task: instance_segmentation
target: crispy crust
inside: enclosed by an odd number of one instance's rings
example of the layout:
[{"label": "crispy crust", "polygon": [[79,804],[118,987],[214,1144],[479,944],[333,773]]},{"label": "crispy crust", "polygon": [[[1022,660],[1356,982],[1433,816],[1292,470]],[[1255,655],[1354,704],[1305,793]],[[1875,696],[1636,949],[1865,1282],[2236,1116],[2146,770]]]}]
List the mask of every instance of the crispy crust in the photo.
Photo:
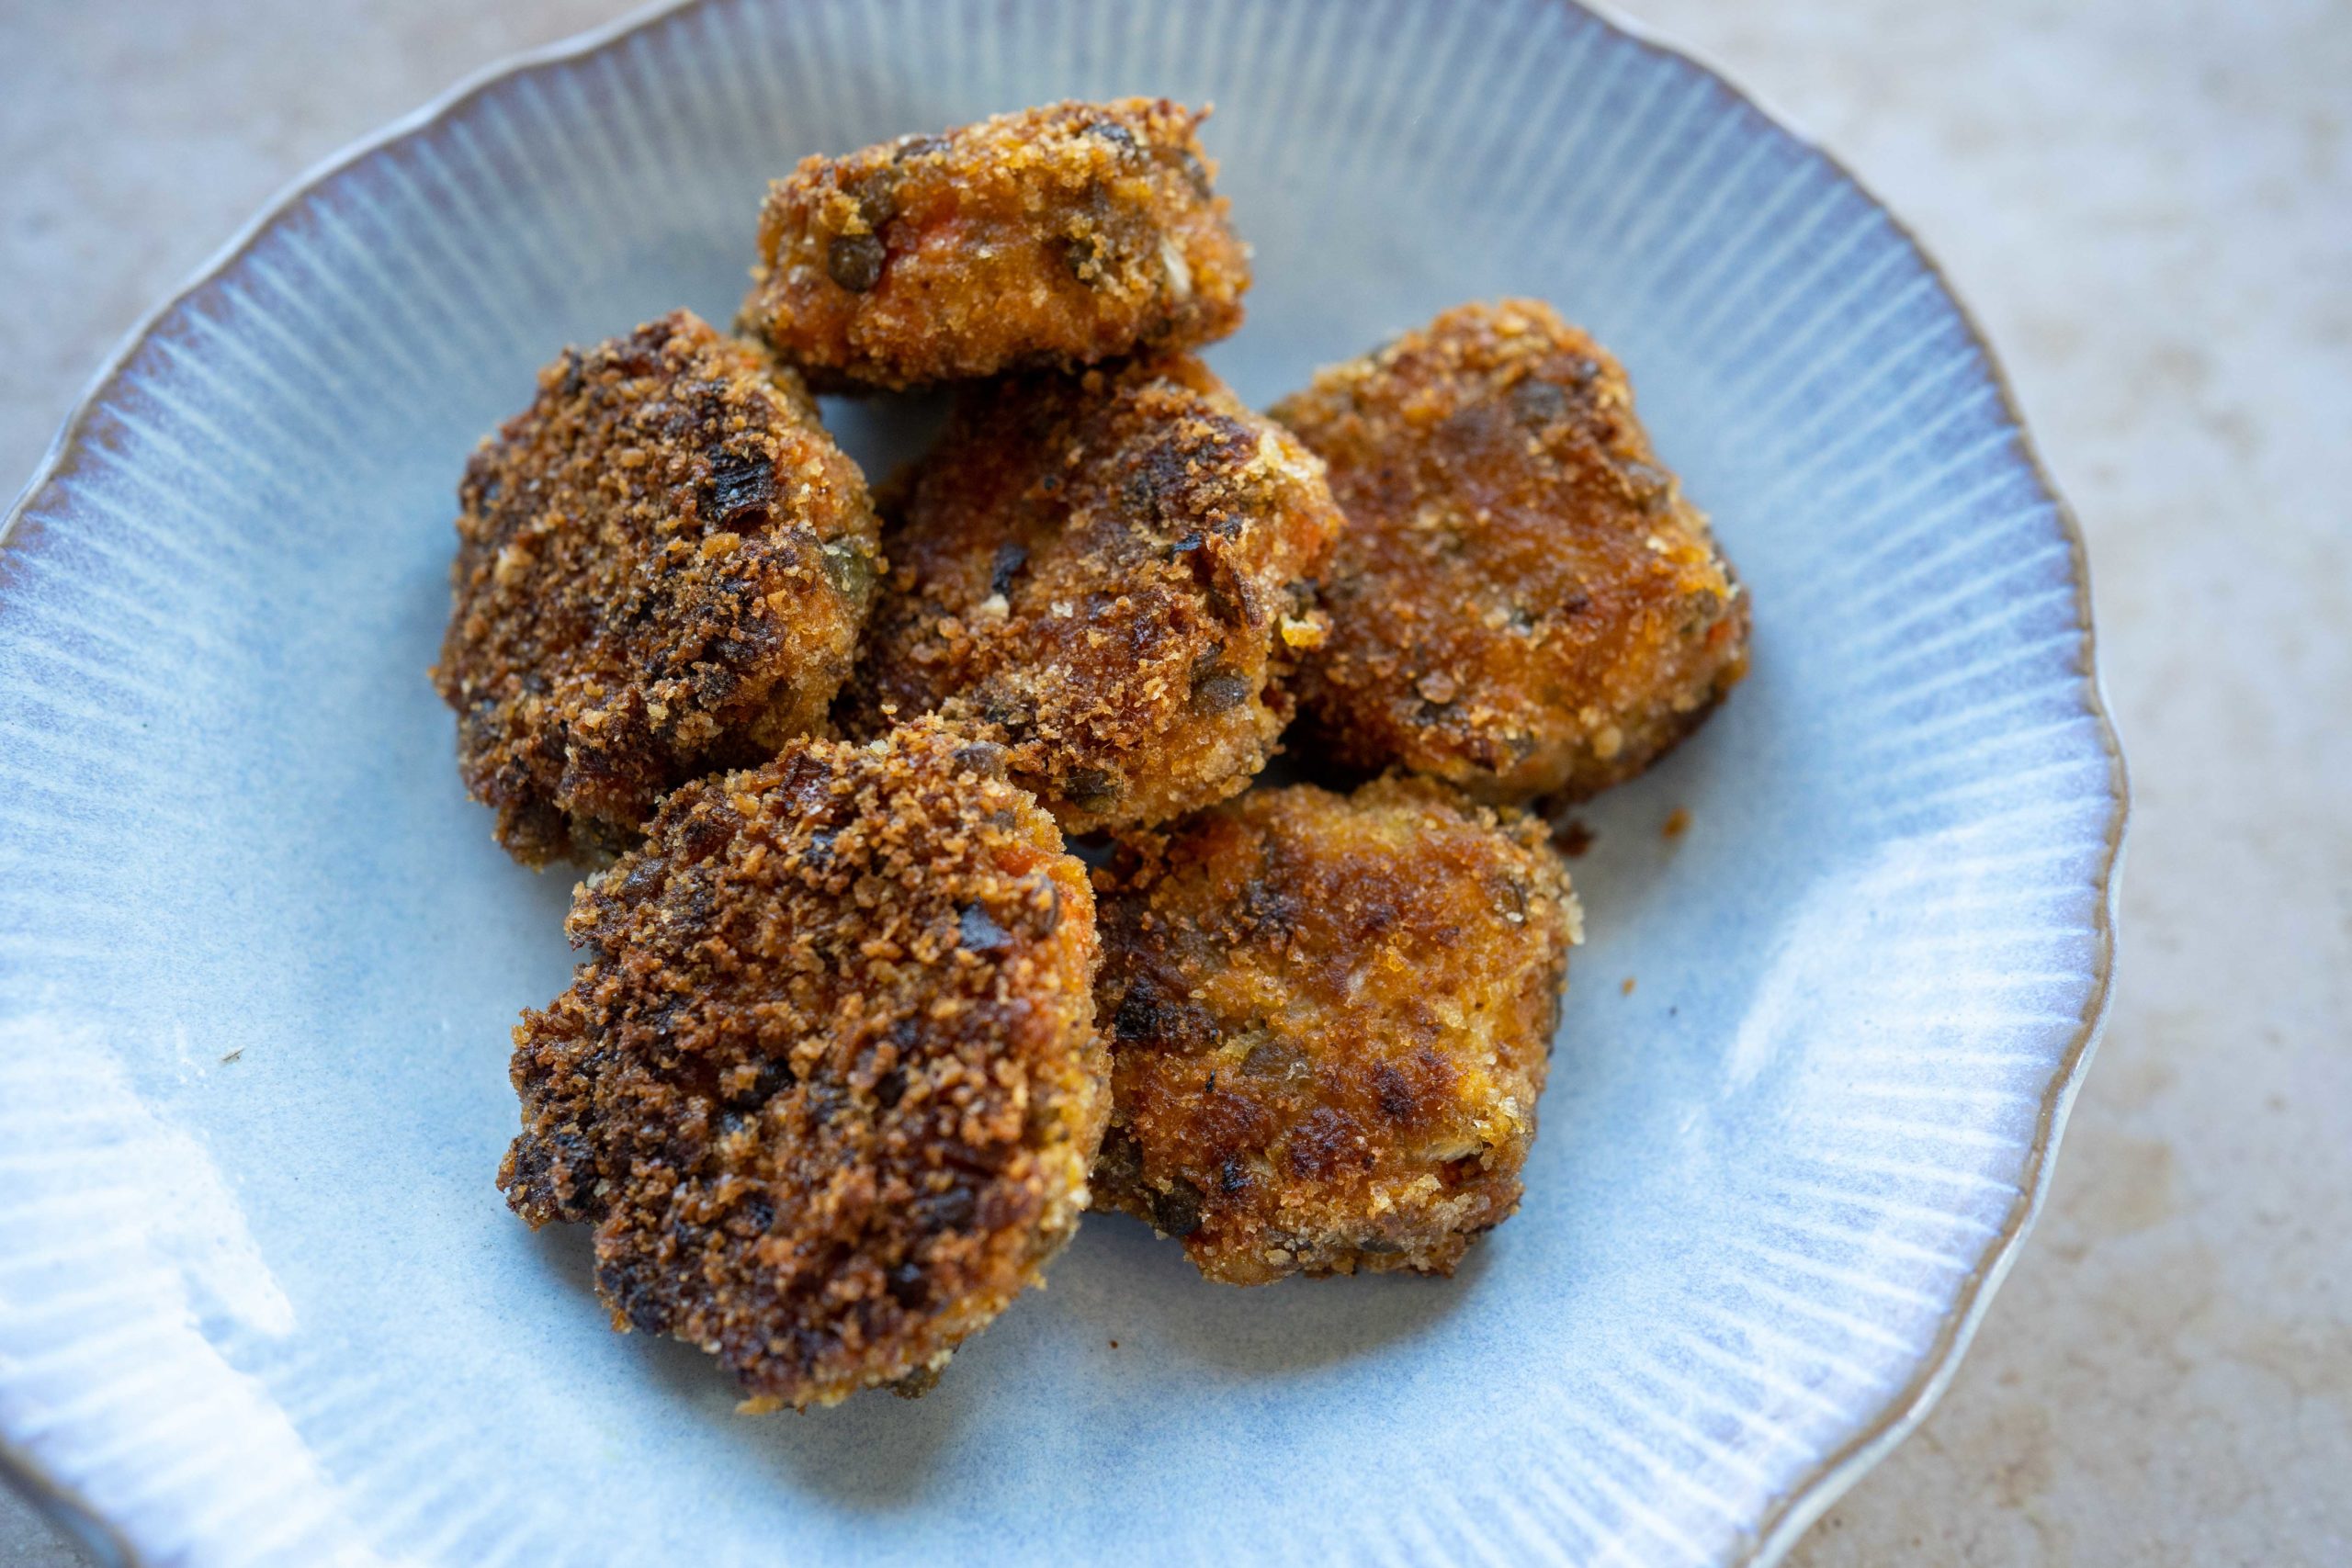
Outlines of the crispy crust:
[{"label": "crispy crust", "polygon": [[1291,706],[1280,684],[1295,645],[1320,636],[1305,585],[1341,525],[1315,458],[1271,423],[1246,410],[1196,358],[1176,355],[1074,377],[1020,378],[967,391],[942,442],[915,474],[890,526],[894,570],[837,717],[850,734],[879,734],[899,718],[951,706],[1010,746],[1014,778],[1038,792],[1069,831],[1159,821],[1238,792],[1272,755]]},{"label": "crispy crust", "polygon": [[1178,1236],[1203,1274],[1233,1284],[1368,1269],[1450,1273],[1473,1237],[1508,1218],[1517,1205],[1570,944],[1580,938],[1580,917],[1565,869],[1534,820],[1478,807],[1433,780],[1388,777],[1343,797],[1307,784],[1256,791],[1197,818],[1161,844],[1146,844],[1102,906],[1104,962],[1097,1008],[1114,1033],[1114,1119],[1095,1176],[1096,1205],[1131,1213]]},{"label": "crispy crust", "polygon": [[1331,487],[1351,524],[1322,579],[1333,634],[1301,672],[1301,724],[1332,760],[1368,770],[1400,765],[1452,780],[1487,800],[1515,801],[1547,793],[1580,797],[1633,776],[1694,728],[1746,671],[1749,604],[1673,476],[1657,464],[1621,367],[1599,346],[1537,300],[1460,306],[1365,358],[1327,369],[1272,413],[1329,462]]},{"label": "crispy crust", "polygon": [[925,1378],[1016,1296],[1074,1231],[1108,1110],[1106,1055],[1092,1027],[1091,984],[1099,956],[1091,890],[1048,816],[1002,775],[1001,751],[925,721],[868,746],[804,739],[763,767],[682,786],[662,806],[644,847],[579,887],[567,930],[588,955],[567,991],[516,1027],[513,1073],[525,1122],[498,1176],[511,1205],[536,1227],[556,1219],[595,1223],[596,1283],[619,1328],[670,1334],[713,1352],[737,1376],[751,1409],[833,1404],[858,1388]]},{"label": "crispy crust", "polygon": [[822,430],[806,389],[755,344],[727,338],[683,310],[545,368],[535,402],[472,454],[461,487],[452,614],[433,679],[458,716],[460,770],[471,793],[497,809],[496,836],[521,862],[603,858],[628,845],[662,792],[706,770],[756,761],[819,725],[844,676],[880,570],[875,515],[860,471]]},{"label": "crispy crust", "polygon": [[1207,114],[1163,100],[1135,98],[1098,104],[1067,102],[994,118],[935,136],[909,136],[838,159],[813,156],[772,186],[760,217],[760,256],[743,321],[827,390],[844,383],[895,388],[1035,368],[1081,367],[1144,349],[1193,347],[1228,335],[1240,322],[1250,265],[1194,131]]}]

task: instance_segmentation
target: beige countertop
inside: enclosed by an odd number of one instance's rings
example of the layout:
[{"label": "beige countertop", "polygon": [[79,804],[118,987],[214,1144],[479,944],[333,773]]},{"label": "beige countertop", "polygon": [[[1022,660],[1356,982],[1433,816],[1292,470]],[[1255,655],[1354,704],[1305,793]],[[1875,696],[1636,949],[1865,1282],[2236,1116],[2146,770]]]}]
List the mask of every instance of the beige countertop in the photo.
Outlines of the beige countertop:
[{"label": "beige countertop", "polygon": [[[2089,538],[2104,668],[2135,790],[2113,1021],[2064,1145],[2052,1204],[1938,1412],[1818,1525],[1794,1560],[1809,1568],[1891,1563],[2352,1563],[2352,10],[2337,0],[2002,0],[1969,6],[1859,0],[1763,7],[1734,0],[1635,0],[1634,17],[1704,55],[1834,151],[1917,229],[1980,316]],[[11,352],[0,365],[0,476],[23,476],[114,339],[298,171],[489,61],[616,15],[615,0],[111,1],[0,0],[0,315]],[[19,1505],[0,1495],[0,1563],[79,1562]]]}]

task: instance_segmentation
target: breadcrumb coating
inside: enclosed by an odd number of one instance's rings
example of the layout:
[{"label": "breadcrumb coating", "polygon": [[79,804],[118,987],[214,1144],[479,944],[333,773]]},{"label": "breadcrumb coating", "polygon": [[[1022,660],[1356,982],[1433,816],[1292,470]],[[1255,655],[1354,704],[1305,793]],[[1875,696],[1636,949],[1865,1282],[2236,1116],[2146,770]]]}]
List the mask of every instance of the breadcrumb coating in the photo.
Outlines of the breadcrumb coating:
[{"label": "breadcrumb coating", "polygon": [[1292,706],[1280,683],[1296,649],[1323,635],[1306,584],[1341,525],[1317,460],[1278,427],[1244,408],[1196,358],[1175,355],[1069,377],[1016,378],[966,391],[941,442],[913,476],[889,523],[893,571],[837,717],[850,734],[873,734],[915,714],[950,708],[1009,745],[1014,779],[1035,790],[1070,832],[1163,820],[1238,792],[1272,754]]},{"label": "breadcrumb coating", "polygon": [[1365,358],[1329,368],[1272,413],[1329,463],[1330,485],[1350,523],[1321,581],[1333,633],[1306,663],[1299,686],[1302,726],[1332,760],[1372,771],[1397,764],[1447,779],[1490,801],[1555,794],[1578,798],[1634,776],[1695,727],[1747,671],[1749,603],[1673,476],[1657,463],[1620,365],[1538,300],[1459,306]]},{"label": "breadcrumb coating", "polygon": [[759,222],[760,258],[743,321],[826,390],[847,384],[896,388],[1047,367],[1074,368],[1146,349],[1193,347],[1227,335],[1241,322],[1249,250],[1233,233],[1195,130],[1207,114],[1164,100],[1133,98],[1103,103],[1066,102],[1001,116],[940,134],[904,137],[842,158],[810,157],[770,189]]},{"label": "breadcrumb coating", "polygon": [[469,790],[497,810],[495,836],[521,862],[605,858],[629,845],[662,793],[704,771],[754,761],[820,725],[848,669],[881,566],[876,519],[861,472],[823,431],[805,388],[756,344],[728,338],[682,310],[584,352],[571,350],[540,373],[537,400],[472,454],[461,485],[452,613],[433,679],[458,716],[458,762]]},{"label": "breadcrumb coating", "polygon": [[1578,904],[1540,824],[1513,811],[1501,816],[1430,780],[1390,776],[1342,796],[1308,784],[1255,791],[1194,818],[1163,841],[1131,844],[1131,863],[1102,897],[1104,962],[1097,1005],[1114,1037],[1114,1113],[1095,1178],[1097,1205],[1131,1213],[1178,1237],[1204,1276],[1235,1285],[1368,1269],[1450,1273],[1472,1239],[1515,1212],[1571,943],[1581,940]]},{"label": "breadcrumb coating", "polygon": [[1107,1057],[1092,1026],[1091,981],[1099,960],[1092,891],[1048,815],[1004,776],[1002,750],[924,721],[868,745],[801,739],[764,766],[683,786],[664,802],[642,847],[578,889],[567,931],[587,955],[570,988],[515,1029],[513,1073],[525,1122],[499,1174],[510,1204],[535,1227],[558,1219],[595,1224],[596,1285],[619,1329],[672,1334],[720,1358],[755,1409],[831,1404],[865,1386],[925,1387],[956,1344],[1010,1304],[1074,1231],[1108,1110]]}]

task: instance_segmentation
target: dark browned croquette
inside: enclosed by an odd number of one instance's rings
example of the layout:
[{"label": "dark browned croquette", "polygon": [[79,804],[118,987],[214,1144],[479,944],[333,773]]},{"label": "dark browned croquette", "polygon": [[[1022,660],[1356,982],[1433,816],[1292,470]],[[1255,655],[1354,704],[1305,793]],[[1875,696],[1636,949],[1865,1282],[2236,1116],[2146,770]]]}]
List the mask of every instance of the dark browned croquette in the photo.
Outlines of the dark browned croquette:
[{"label": "dark browned croquette", "polygon": [[766,765],[684,785],[664,801],[643,846],[579,888],[567,930],[586,955],[568,990],[516,1027],[513,1069],[524,1122],[499,1176],[511,1205],[535,1226],[563,1219],[595,1226],[595,1282],[618,1328],[672,1335],[713,1353],[737,1377],[750,1410],[831,1404],[868,1385],[923,1386],[956,1348],[1029,1287],[1075,1228],[1108,1110],[1107,1061],[1093,1026],[1091,985],[1099,957],[1092,892],[1048,815],[1005,776],[1001,750],[924,720],[872,744],[797,740]]},{"label": "dark browned croquette", "polygon": [[586,351],[570,351],[540,374],[537,399],[474,452],[461,484],[452,612],[433,679],[458,716],[459,768],[469,791],[496,809],[495,835],[516,858],[533,865],[567,856],[594,863],[630,846],[662,793],[706,771],[756,762],[820,725],[844,677],[880,571],[875,515],[860,470],[829,438],[800,380],[754,344],[727,337],[683,310]]},{"label": "dark browned croquette", "polygon": [[850,734],[876,735],[906,716],[956,710],[1006,742],[1015,779],[1036,791],[1069,832],[1160,822],[1238,792],[1265,765],[1293,709],[1283,679],[1300,650],[1323,635],[1308,584],[1341,525],[1317,459],[1272,423],[1246,409],[1195,357],[1171,355],[1071,376],[1018,377],[968,389],[889,518],[892,570],[838,718]]}]

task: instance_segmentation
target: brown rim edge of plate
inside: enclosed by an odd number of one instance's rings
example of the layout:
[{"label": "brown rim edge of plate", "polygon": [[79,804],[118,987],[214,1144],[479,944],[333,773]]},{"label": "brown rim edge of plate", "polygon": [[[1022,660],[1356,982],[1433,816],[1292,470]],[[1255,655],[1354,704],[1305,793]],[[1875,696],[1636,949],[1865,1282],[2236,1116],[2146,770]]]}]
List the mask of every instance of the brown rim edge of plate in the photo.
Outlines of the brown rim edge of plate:
[{"label": "brown rim edge of plate", "polygon": [[[1680,62],[1829,166],[1881,212],[1928,272],[1967,333],[2016,437],[2018,454],[2052,506],[2068,547],[2080,642],[2083,710],[2096,721],[2112,799],[2098,874],[2092,991],[2038,1110],[2035,1134],[2009,1213],[1969,1274],[1915,1375],[1862,1429],[1815,1464],[1770,1506],[1752,1532],[1738,1568],[1770,1568],[1845,1492],[1924,1420],[1945,1391],[2048,1197],[2058,1143],[2111,1008],[2120,868],[2130,807],[2129,773],[2098,676],[2086,547],[2080,525],[2039,454],[2007,374],[1979,321],[1917,233],[1843,161],[1701,55],[1592,0],[1555,0],[1655,54]],[[132,326],[95,375],[0,525],[0,552],[6,551],[22,515],[73,468],[92,414],[116,390],[130,362],[167,316],[235,265],[282,216],[346,168],[441,121],[508,79],[596,53],[706,0],[654,0],[594,28],[492,62],[406,115],[332,153],[285,186],[181,286]],[[109,1545],[123,1563],[140,1564],[141,1557],[79,1493],[13,1443],[0,1438],[0,1471],[46,1514],[71,1513],[84,1539]]]},{"label": "brown rim edge of plate", "polygon": [[1828,165],[1877,209],[1925,267],[1970,338],[2017,442],[2017,453],[2053,510],[2069,551],[2080,640],[2081,697],[2107,761],[2111,804],[2095,882],[2099,893],[2094,914],[2095,956],[2090,994],[2038,1109],[2035,1133],[2009,1212],[1965,1279],[1917,1372],[1865,1427],[1819,1461],[1768,1508],[1738,1568],[1772,1568],[1831,1506],[1924,1421],[1948,1387],[2048,1198],[2059,1141],[2112,1007],[2120,870],[2130,809],[2129,772],[2099,677],[2086,544],[2080,525],[2035,445],[2008,377],[1980,321],[1917,232],[1843,160],[1697,52],[1614,12],[1598,0],[1557,0],[1587,13],[1647,51],[1682,62]]}]

